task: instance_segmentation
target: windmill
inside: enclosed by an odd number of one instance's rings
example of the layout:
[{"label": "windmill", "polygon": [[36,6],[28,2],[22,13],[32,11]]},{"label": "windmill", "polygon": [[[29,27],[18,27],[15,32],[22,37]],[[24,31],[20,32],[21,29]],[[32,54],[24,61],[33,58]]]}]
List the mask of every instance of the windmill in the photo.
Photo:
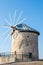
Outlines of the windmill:
[{"label": "windmill", "polygon": [[[20,15],[18,17],[16,21],[16,13],[18,12],[15,10],[15,12],[14,12],[14,18],[12,22],[11,14],[9,13],[9,21],[7,19],[4,19],[5,22],[6,23],[6,25],[0,25],[0,28],[1,30],[4,29],[8,31],[4,31],[0,36],[1,39],[1,42],[0,43],[6,43],[6,40],[10,39],[11,33],[12,31],[15,30],[17,24],[17,25],[22,22],[27,20],[27,18],[23,18],[22,20],[21,18],[23,14],[23,11],[20,12]],[[14,22],[16,23],[14,24]],[[8,33],[8,34],[5,33]],[[3,38],[4,35],[4,38]],[[6,36],[6,39],[5,36]],[[9,43],[7,42],[7,43]],[[6,35],[7,35],[7,36]],[[4,40],[3,40],[4,39]],[[4,45],[4,44],[3,44]]]},{"label": "windmill", "polygon": [[[9,21],[6,19],[4,20],[8,25],[4,25],[2,26],[2,25],[0,25],[0,29],[2,27],[2,28],[6,28],[7,29],[7,28],[10,29],[10,33],[8,34],[8,32],[9,30],[8,30],[1,35],[3,37],[6,34],[6,38],[4,38],[4,41],[6,41],[7,40],[7,43],[8,43],[8,39],[10,39],[10,37],[9,36],[11,36],[12,37],[12,48],[11,48],[11,52],[13,52],[15,56],[17,54],[17,59],[19,59],[20,60],[21,59],[21,55],[18,55],[18,52],[19,54],[24,54],[22,55],[25,59],[31,59],[32,60],[32,59],[38,59],[38,37],[40,33],[34,29],[24,24],[20,24],[22,22],[27,20],[27,18],[23,18],[23,19],[20,18],[22,17],[23,14],[23,11],[22,10],[16,21],[16,10],[14,14],[14,20],[12,21],[11,14],[9,13],[9,19],[10,19],[10,21],[12,24],[9,23]],[[16,23],[14,24],[14,22]],[[2,30],[2,29],[1,29]],[[6,34],[7,33],[7,34]],[[7,34],[8,34],[8,35]],[[3,40],[2,40],[3,41]],[[25,54],[25,55],[24,55]],[[14,58],[14,57],[13,58]]]}]

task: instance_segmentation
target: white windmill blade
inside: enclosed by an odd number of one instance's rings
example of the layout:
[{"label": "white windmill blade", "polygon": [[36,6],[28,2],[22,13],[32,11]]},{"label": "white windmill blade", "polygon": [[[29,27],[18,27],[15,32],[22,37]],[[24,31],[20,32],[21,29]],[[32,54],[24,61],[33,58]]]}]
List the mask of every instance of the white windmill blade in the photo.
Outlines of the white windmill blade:
[{"label": "white windmill blade", "polygon": [[27,20],[27,18],[22,19],[21,22],[20,20],[18,24],[22,22]]},{"label": "white windmill blade", "polygon": [[5,19],[5,23],[6,21],[8,25],[11,26],[11,25],[7,19]]},{"label": "white windmill blade", "polygon": [[1,26],[0,24],[0,28],[6,28],[11,29],[15,28],[15,25],[9,26],[11,25],[5,25]]},{"label": "white windmill blade", "polygon": [[16,26],[17,25],[20,19],[23,14],[23,12],[22,10],[16,22]]},{"label": "white windmill blade", "polygon": [[12,21],[13,23],[12,18],[10,12],[9,13],[9,19],[11,24],[9,25],[12,25]]},{"label": "white windmill blade", "polygon": [[15,10],[14,15],[13,23],[14,22],[16,21],[16,14],[17,10]]},{"label": "white windmill blade", "polygon": [[25,18],[20,21],[21,22],[26,21],[28,19],[26,18]]},{"label": "white windmill blade", "polygon": [[11,33],[10,32],[7,36],[2,42],[5,42],[7,40]]},{"label": "white windmill blade", "polygon": [[6,31],[1,35],[0,34],[0,38],[1,38],[9,31],[11,30],[9,29]]},{"label": "white windmill blade", "polygon": [[11,26],[9,25],[0,25],[0,28],[11,28]]}]

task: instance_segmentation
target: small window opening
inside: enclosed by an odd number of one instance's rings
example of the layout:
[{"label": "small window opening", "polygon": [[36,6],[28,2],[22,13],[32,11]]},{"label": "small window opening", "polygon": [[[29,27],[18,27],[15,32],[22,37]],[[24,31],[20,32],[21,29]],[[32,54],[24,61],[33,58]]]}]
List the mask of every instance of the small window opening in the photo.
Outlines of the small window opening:
[{"label": "small window opening", "polygon": [[28,36],[27,36],[28,38],[30,37]]},{"label": "small window opening", "polygon": [[32,58],[32,53],[29,53],[29,58]]}]

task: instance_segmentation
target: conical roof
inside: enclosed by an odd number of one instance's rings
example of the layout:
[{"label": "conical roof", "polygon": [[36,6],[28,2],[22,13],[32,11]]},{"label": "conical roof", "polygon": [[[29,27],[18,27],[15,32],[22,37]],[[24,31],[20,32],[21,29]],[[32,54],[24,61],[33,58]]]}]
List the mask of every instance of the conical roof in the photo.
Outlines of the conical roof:
[{"label": "conical roof", "polygon": [[29,32],[33,32],[38,34],[39,36],[39,32],[33,28],[30,28],[32,27],[25,25],[27,24],[19,24],[17,26],[16,24],[16,28],[20,31],[23,32],[27,32],[27,31]]}]

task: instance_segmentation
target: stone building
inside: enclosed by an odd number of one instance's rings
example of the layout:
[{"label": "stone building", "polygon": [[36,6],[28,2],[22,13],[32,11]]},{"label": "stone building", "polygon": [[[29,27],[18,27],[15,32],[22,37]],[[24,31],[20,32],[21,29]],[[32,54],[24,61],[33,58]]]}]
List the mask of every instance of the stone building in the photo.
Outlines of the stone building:
[{"label": "stone building", "polygon": [[2,55],[4,54],[0,54],[0,64],[8,63],[12,62],[21,61],[34,60],[38,60],[39,59],[38,55],[39,57],[38,52],[38,40],[39,32],[32,28],[24,24],[20,24],[16,25],[16,27],[11,26],[13,27],[11,27],[13,30],[11,34],[12,40],[12,44],[11,53],[6,55],[7,54]]},{"label": "stone building", "polygon": [[[16,54],[26,54],[24,56],[25,58],[34,59],[34,60],[39,59],[38,55],[39,57],[38,52],[38,40],[39,32],[32,28],[24,24],[19,24],[17,25],[15,26],[17,27],[12,27],[13,29],[11,36],[12,34],[12,45],[11,52],[15,53],[16,51]],[[17,56],[20,58],[21,58],[21,56]]]}]

